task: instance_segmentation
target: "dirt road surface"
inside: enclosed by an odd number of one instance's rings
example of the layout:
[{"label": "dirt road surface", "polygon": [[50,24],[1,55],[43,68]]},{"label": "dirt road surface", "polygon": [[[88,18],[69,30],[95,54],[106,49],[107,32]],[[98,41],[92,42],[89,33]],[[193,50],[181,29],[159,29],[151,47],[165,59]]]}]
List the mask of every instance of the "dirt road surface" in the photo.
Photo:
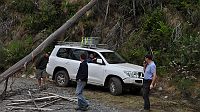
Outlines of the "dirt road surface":
[{"label": "dirt road surface", "polygon": [[[58,87],[52,82],[54,81],[49,81],[48,84],[47,89],[41,90],[39,90],[37,86],[36,79],[32,78],[11,78],[9,81],[8,91],[6,95],[6,99],[0,102],[0,112],[38,112],[38,110],[18,109],[14,109],[7,105],[13,102],[10,101],[15,100],[19,100],[30,99],[30,95],[28,93],[29,90],[32,94],[32,97],[37,98],[42,96],[40,95],[44,95],[44,92],[53,93],[63,96],[71,97],[75,97],[75,84],[70,85],[72,86],[66,87]],[[88,112],[138,112],[142,109],[143,105],[143,100],[141,95],[136,94],[129,92],[125,92],[123,95],[119,96],[113,96],[109,94],[109,92],[101,87],[94,86],[88,85],[85,90],[84,93],[90,104],[90,108],[89,108]],[[153,92],[150,98],[151,102],[151,111],[154,112],[193,112],[197,111],[197,107],[191,104],[186,101],[173,100],[163,95],[156,92]],[[76,112],[74,108],[77,106],[75,102],[71,102],[66,100],[60,100],[48,106],[47,106],[43,108],[53,109],[53,112]],[[29,103],[24,104],[16,106],[26,108],[29,107],[35,107],[34,103],[31,102]],[[3,90],[4,84],[0,84],[0,92],[4,91]],[[42,102],[36,102],[37,105],[41,105],[46,103],[44,101]],[[10,85],[14,80],[14,82],[11,87]],[[50,101],[45,101],[48,102]]]}]

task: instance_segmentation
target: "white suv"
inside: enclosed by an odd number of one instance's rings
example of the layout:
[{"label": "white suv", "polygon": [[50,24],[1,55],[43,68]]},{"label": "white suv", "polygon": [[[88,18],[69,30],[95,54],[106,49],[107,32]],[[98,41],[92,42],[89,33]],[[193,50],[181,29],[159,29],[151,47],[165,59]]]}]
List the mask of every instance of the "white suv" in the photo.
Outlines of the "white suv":
[{"label": "white suv", "polygon": [[91,49],[93,48],[85,48],[80,46],[60,45],[56,45],[51,54],[49,58],[49,61],[47,65],[47,69],[46,70],[48,74],[52,75],[52,79],[55,80],[56,84],[59,86],[66,86],[71,82],[69,81],[74,81],[76,80],[76,76],[80,63],[80,54],[84,53],[85,54],[89,57],[90,54],[93,54],[95,56],[96,60],[95,62],[88,62],[88,84],[103,86],[109,88],[111,94],[114,95],[120,95],[125,88],[131,88],[129,87],[137,88],[138,92],[141,88],[143,83],[143,67],[125,62],[123,58],[120,55],[113,51],[105,49],[99,48]]}]

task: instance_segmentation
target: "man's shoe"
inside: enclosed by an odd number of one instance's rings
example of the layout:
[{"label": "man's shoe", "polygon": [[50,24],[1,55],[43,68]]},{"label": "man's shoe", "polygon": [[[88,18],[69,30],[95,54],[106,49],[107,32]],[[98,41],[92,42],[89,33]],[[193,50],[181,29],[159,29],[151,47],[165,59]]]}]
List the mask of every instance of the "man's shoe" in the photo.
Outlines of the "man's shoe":
[{"label": "man's shoe", "polygon": [[82,107],[81,110],[83,111],[87,111],[89,108],[87,105],[86,107]]},{"label": "man's shoe", "polygon": [[86,111],[90,108],[88,107],[90,106],[80,107],[79,106],[75,108],[75,110],[79,110]]},{"label": "man's shoe", "polygon": [[43,90],[47,90],[48,89],[47,85],[44,85],[42,86]]},{"label": "man's shoe", "polygon": [[150,112],[150,110],[148,109],[140,109],[140,111],[138,112]]},{"label": "man's shoe", "polygon": [[76,110],[81,110],[81,106],[80,108],[79,106],[74,109]]}]

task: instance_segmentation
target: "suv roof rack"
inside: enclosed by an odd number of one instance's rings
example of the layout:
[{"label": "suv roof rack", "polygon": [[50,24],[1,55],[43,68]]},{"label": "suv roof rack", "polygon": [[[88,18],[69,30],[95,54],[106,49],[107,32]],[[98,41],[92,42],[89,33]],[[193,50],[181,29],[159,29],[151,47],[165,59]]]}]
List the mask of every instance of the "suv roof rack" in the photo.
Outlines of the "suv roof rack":
[{"label": "suv roof rack", "polygon": [[80,46],[85,48],[89,48],[93,49],[98,48],[107,48],[107,44],[99,44],[99,42],[100,38],[98,37],[82,37],[82,41],[80,42],[68,42],[58,41],[57,44],[60,45],[76,46]]},{"label": "suv roof rack", "polygon": [[81,42],[67,42],[59,41],[58,40],[57,45],[63,45],[76,46],[81,46]]}]

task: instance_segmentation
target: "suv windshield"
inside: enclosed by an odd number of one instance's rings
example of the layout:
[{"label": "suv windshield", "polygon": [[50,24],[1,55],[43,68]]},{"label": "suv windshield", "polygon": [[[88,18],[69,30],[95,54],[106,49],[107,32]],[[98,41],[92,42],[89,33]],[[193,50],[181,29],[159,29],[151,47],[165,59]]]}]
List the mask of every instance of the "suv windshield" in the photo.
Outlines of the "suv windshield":
[{"label": "suv windshield", "polygon": [[101,53],[107,61],[109,64],[115,64],[122,63],[126,63],[126,62],[118,53],[114,52],[101,52]]}]

